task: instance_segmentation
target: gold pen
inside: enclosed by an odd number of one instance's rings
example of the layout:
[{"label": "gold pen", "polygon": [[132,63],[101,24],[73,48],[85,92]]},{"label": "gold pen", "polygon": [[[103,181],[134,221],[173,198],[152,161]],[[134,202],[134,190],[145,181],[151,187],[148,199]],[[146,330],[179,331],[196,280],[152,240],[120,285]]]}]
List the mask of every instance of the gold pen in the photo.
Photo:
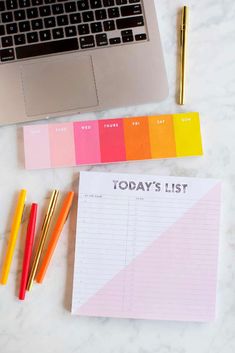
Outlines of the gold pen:
[{"label": "gold pen", "polygon": [[179,104],[182,105],[185,103],[185,93],[186,73],[186,61],[187,49],[188,29],[188,22],[189,10],[187,6],[184,6],[182,10],[182,16],[180,30],[180,85],[179,100]]},{"label": "gold pen", "polygon": [[41,231],[41,235],[39,240],[38,247],[36,251],[34,260],[33,261],[32,266],[28,280],[26,289],[29,291],[31,289],[35,277],[39,262],[42,252],[46,239],[52,218],[56,205],[58,198],[59,192],[58,190],[54,190],[51,196],[49,204],[43,223]]}]

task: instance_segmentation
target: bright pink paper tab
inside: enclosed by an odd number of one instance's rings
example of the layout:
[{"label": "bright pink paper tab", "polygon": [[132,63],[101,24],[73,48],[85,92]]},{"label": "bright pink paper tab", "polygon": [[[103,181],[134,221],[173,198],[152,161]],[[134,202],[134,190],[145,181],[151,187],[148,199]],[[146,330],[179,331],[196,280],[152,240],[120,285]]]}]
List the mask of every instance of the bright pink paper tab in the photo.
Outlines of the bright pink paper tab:
[{"label": "bright pink paper tab", "polygon": [[62,124],[61,123],[57,124],[49,125],[50,144],[51,162],[53,167],[59,167],[75,165],[75,157],[74,136],[73,123],[64,123]]},{"label": "bright pink paper tab", "polygon": [[51,168],[50,157],[50,151],[49,138],[48,125],[35,125],[37,126],[31,125],[33,126],[24,126],[24,135],[25,157],[25,165],[26,169],[47,168]]},{"label": "bright pink paper tab", "polygon": [[100,120],[99,123],[100,140],[101,158],[101,162],[103,163],[123,161],[126,161],[126,156],[124,136],[123,119],[111,119],[107,120]]},{"label": "bright pink paper tab", "polygon": [[98,121],[88,121],[86,122],[78,122],[74,123],[75,148],[76,160],[76,165],[83,164],[95,164],[101,162],[100,157],[100,151],[99,132]]}]

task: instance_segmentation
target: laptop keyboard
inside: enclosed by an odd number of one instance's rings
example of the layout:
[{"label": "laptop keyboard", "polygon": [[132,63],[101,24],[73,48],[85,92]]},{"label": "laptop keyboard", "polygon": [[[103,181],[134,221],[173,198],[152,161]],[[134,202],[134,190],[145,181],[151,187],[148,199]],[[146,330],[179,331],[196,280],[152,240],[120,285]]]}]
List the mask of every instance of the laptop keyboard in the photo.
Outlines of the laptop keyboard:
[{"label": "laptop keyboard", "polygon": [[51,54],[56,54],[71,51],[81,51],[85,50],[131,43],[147,40],[147,34],[143,12],[143,5],[142,0],[79,0],[75,1],[63,0],[12,0],[0,1],[0,63],[13,61]]}]

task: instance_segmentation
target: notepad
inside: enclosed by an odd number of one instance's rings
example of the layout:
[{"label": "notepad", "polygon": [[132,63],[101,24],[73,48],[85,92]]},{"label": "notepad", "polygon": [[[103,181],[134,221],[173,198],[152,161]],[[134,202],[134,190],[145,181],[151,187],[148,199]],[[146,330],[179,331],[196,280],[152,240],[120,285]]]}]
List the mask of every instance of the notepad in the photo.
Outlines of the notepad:
[{"label": "notepad", "polygon": [[199,156],[203,155],[200,127],[199,113],[183,113],[170,115],[137,117],[113,119],[104,119],[92,121],[83,121],[66,123],[35,125],[29,125],[24,127],[24,139],[25,165],[26,169],[32,169],[66,167],[80,165],[121,162],[137,160],[164,158],[171,158],[193,156]]},{"label": "notepad", "polygon": [[80,172],[77,227],[72,304],[72,314],[83,316],[93,316],[142,319],[172,320],[205,322],[215,319],[219,230],[221,187],[219,180],[178,177],[162,177],[150,175],[139,175],[104,173]]}]

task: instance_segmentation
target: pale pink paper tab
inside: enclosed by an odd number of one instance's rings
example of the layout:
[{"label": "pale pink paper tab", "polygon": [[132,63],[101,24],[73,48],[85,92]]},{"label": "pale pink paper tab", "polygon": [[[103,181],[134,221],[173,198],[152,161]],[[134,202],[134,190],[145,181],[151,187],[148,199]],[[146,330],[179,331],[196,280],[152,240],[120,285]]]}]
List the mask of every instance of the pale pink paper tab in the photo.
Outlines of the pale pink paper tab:
[{"label": "pale pink paper tab", "polygon": [[73,123],[62,123],[57,124],[49,125],[50,147],[51,163],[52,167],[56,167],[73,166],[76,164],[75,159],[75,151]]},{"label": "pale pink paper tab", "polygon": [[51,168],[50,154],[49,131],[48,125],[33,125],[29,126],[24,126],[24,135],[25,157],[25,165],[26,169],[47,168]]},{"label": "pale pink paper tab", "polygon": [[76,158],[76,165],[85,164],[96,164],[101,162],[100,157],[100,149],[99,134],[99,130],[98,121],[88,121],[84,122],[78,122],[74,123],[75,148]]}]

